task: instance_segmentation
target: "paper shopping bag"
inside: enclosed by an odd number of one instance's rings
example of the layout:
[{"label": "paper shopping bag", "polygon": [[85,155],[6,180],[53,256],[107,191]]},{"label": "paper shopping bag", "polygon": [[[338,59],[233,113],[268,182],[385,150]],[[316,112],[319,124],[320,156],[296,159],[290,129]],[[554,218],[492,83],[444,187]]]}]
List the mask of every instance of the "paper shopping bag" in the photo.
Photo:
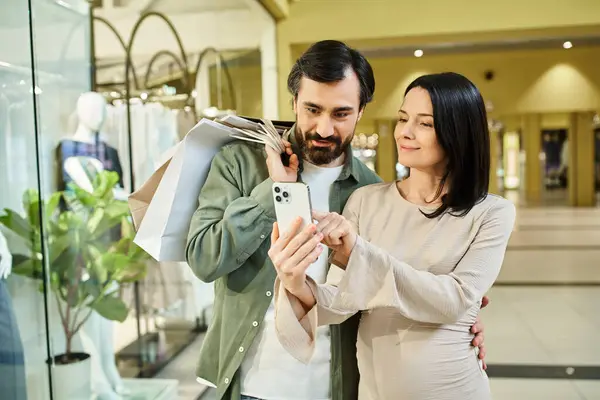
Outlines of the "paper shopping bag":
[{"label": "paper shopping bag", "polygon": [[173,156],[181,143],[181,142],[176,145],[161,155],[158,163],[159,167],[141,187],[128,196],[128,204],[133,221],[134,229],[138,230],[144,217],[148,207],[168,167]]},{"label": "paper shopping bag", "polygon": [[217,122],[206,119],[202,119],[184,138],[177,146],[172,157],[167,163],[162,165],[140,189],[130,196],[130,209],[140,223],[134,240],[136,244],[158,261],[185,261],[185,249],[191,218],[198,206],[198,197],[207,175],[213,158],[222,147],[235,139],[230,136],[231,128]]},{"label": "paper shopping bag", "polygon": [[168,159],[165,163],[161,165],[139,189],[128,196],[128,203],[133,221],[134,229],[138,230],[145,215],[149,205],[170,163],[171,159]]}]

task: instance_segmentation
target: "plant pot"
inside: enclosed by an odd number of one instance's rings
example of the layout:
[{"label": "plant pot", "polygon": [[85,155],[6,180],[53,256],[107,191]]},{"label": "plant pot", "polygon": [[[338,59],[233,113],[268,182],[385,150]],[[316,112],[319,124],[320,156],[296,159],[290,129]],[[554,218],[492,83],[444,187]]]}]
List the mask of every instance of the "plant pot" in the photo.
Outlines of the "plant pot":
[{"label": "plant pot", "polygon": [[61,363],[64,355],[54,356],[54,367],[52,370],[52,377],[54,400],[88,400],[92,398],[91,381],[91,359],[89,354],[83,353],[71,353],[71,362],[65,364]]}]

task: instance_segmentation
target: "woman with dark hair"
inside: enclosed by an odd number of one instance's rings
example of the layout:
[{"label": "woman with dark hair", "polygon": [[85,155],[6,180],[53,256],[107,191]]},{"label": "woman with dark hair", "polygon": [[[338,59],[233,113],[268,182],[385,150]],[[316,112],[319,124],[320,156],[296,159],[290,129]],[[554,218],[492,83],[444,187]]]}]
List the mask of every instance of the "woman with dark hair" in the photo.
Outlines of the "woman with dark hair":
[{"label": "woman with dark hair", "polygon": [[[359,400],[415,400],[485,400],[491,398],[488,379],[474,348],[470,331],[479,310],[482,298],[498,276],[515,219],[515,205],[500,197],[488,193],[490,166],[489,133],[484,101],[476,86],[456,72],[421,76],[407,88],[395,131],[399,163],[410,168],[410,177],[400,182],[374,184],[355,191],[347,203],[343,216],[315,211],[317,223],[296,234],[299,225],[281,235],[275,223],[269,255],[278,273],[276,284],[277,329],[280,341],[289,352],[301,361],[308,362],[312,355],[316,326],[340,323],[358,312],[362,313],[356,350],[360,371]],[[327,284],[317,284],[304,272],[323,250],[322,243],[330,248],[332,266]]]}]

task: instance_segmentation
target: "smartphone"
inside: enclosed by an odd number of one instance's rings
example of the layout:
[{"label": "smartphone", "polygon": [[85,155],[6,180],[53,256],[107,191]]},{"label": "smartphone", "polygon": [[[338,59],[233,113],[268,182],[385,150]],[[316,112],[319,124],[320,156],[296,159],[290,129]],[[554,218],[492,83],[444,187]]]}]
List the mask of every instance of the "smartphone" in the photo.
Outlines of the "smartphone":
[{"label": "smartphone", "polygon": [[297,217],[301,217],[302,221],[301,225],[297,232],[298,233],[312,222],[312,209],[310,197],[310,189],[305,183],[299,182],[289,183],[275,182],[272,187],[272,191],[274,202],[277,221],[279,229],[280,235],[289,230],[294,221]]}]

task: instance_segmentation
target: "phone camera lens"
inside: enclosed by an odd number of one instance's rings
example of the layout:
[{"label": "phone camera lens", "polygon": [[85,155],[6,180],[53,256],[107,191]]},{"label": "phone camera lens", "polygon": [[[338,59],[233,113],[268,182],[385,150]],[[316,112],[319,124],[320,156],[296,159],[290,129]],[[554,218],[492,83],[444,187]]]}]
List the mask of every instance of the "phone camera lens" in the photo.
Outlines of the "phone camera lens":
[{"label": "phone camera lens", "polygon": [[276,200],[277,202],[281,202],[282,200],[283,199],[279,196],[276,196]]},{"label": "phone camera lens", "polygon": [[287,198],[289,195],[287,192],[284,192],[282,193],[283,197]]},{"label": "phone camera lens", "polygon": [[276,193],[280,193],[281,189],[279,187],[275,187],[274,190]]}]

